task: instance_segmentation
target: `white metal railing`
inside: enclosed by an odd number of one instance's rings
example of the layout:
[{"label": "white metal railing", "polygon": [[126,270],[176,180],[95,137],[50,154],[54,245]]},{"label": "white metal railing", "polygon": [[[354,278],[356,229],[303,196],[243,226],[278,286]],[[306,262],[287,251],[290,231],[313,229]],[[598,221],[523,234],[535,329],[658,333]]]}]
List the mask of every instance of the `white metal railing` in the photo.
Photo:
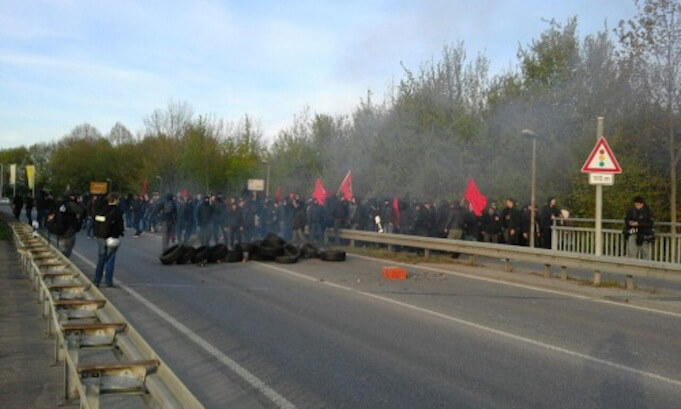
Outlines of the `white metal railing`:
[{"label": "white metal railing", "polygon": [[[564,225],[558,225],[555,220],[552,229],[552,250],[564,251],[581,254],[595,254],[595,227],[582,227],[588,224],[593,225],[593,219],[564,219]],[[668,263],[681,263],[681,234],[675,233],[660,233],[656,232],[651,251],[651,260]],[[622,220],[605,220],[604,222],[620,229],[608,228],[602,229],[602,255],[613,257],[627,257],[627,240],[623,233],[624,224]],[[664,226],[668,229],[672,223],[656,223],[656,225]],[[581,224],[581,227],[571,226],[572,223]]]}]

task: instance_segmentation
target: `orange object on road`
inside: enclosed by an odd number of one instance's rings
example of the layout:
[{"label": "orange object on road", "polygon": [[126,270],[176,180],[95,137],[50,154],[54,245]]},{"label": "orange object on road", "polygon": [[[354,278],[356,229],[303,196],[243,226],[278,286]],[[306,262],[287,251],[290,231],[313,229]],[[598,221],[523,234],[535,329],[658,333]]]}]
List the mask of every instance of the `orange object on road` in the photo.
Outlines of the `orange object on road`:
[{"label": "orange object on road", "polygon": [[407,271],[403,268],[392,266],[384,266],[382,269],[382,273],[385,278],[392,280],[407,280]]}]

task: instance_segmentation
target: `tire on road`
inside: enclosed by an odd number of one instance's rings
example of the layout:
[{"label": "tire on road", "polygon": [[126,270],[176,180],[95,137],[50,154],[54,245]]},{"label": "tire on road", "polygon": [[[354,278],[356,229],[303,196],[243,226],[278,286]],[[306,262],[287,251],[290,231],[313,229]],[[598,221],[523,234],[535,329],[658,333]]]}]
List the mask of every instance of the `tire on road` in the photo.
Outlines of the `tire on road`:
[{"label": "tire on road", "polygon": [[345,251],[335,250],[326,250],[320,252],[320,259],[324,261],[335,261],[333,262],[341,261],[345,261],[346,259],[346,253]]},{"label": "tire on road", "polygon": [[294,245],[287,243],[283,245],[283,252],[285,256],[291,256],[296,258],[296,259],[300,257],[301,253],[299,249]]},{"label": "tire on road", "polygon": [[210,263],[214,263],[223,260],[226,256],[228,252],[227,247],[223,244],[218,244],[213,246],[208,249],[207,261]]},{"label": "tire on road", "polygon": [[181,255],[182,255],[183,251],[182,247],[178,245],[174,245],[167,249],[163,253],[159,258],[162,264],[166,265],[174,263],[178,260]]},{"label": "tire on road", "polygon": [[295,256],[287,255],[283,255],[275,258],[275,262],[277,263],[284,264],[292,264],[297,262],[299,257]]},{"label": "tire on road", "polygon": [[269,246],[264,244],[259,248],[258,252],[261,256],[268,260],[273,260],[277,257],[283,255],[283,251],[284,251],[282,246]]},{"label": "tire on road", "polygon": [[306,243],[300,247],[300,253],[302,257],[306,259],[315,258],[319,258],[319,249],[313,245],[309,243]]},{"label": "tire on road", "polygon": [[263,241],[263,245],[265,246],[272,247],[279,247],[283,246],[286,242],[284,239],[277,235],[273,233],[268,233],[265,237]]},{"label": "tire on road", "polygon": [[194,255],[191,260],[191,262],[195,264],[199,264],[203,263],[207,260],[208,254],[208,247],[206,246],[200,246],[200,247],[196,249]]},{"label": "tire on road", "polygon": [[193,247],[189,246],[183,246],[182,245],[183,249],[181,256],[177,259],[176,263],[179,264],[185,264],[190,262],[194,255],[196,251],[197,250]]},{"label": "tire on road", "polygon": [[235,250],[231,251],[228,251],[224,259],[224,261],[229,263],[234,262],[239,262],[243,260],[243,252],[239,250]]},{"label": "tire on road", "polygon": [[253,243],[240,243],[235,246],[235,251],[238,251],[247,252],[250,254],[256,252],[258,247],[257,244]]}]

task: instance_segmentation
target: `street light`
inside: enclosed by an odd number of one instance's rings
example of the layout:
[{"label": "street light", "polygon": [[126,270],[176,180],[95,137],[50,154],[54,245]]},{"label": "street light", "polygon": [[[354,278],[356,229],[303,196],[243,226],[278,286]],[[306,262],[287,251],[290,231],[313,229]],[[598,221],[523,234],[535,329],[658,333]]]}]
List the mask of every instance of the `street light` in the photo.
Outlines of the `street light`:
[{"label": "street light", "polygon": [[163,193],[163,178],[160,176],[158,175],[154,177],[157,179],[159,179],[160,183],[159,191],[159,195],[162,195]]},{"label": "street light", "polygon": [[536,212],[535,208],[536,196],[536,148],[537,134],[533,130],[527,129],[523,129],[520,133],[524,136],[532,138],[532,148],[531,171],[531,193],[530,216],[530,231],[529,246],[534,249],[535,246],[535,222]]},{"label": "street light", "polygon": [[262,164],[267,166],[266,181],[266,197],[269,197],[270,179],[270,165],[269,161],[263,159]]},{"label": "street light", "polygon": [[106,178],[107,183],[108,193],[111,193],[113,188],[112,179],[108,178]]}]

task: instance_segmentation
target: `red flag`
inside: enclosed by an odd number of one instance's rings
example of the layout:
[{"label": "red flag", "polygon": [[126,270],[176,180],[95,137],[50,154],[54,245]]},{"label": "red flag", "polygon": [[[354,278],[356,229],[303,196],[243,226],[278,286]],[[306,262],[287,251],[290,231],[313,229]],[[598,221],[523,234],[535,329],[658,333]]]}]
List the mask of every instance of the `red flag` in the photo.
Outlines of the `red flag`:
[{"label": "red flag", "polygon": [[148,191],[148,183],[146,179],[143,183],[141,192],[141,196],[145,197],[147,195]]},{"label": "red flag", "polygon": [[475,183],[473,178],[471,178],[465,191],[464,196],[467,200],[471,203],[473,212],[478,216],[481,216],[483,211],[487,204],[487,198],[479,191],[477,186]]},{"label": "red flag", "polygon": [[348,171],[348,172],[341,184],[338,191],[342,192],[346,200],[351,200],[353,196],[352,185],[352,176],[350,171]]},{"label": "red flag", "polygon": [[328,194],[324,187],[320,178],[317,178],[315,188],[312,196],[316,199],[319,204],[322,205],[324,204],[326,199],[328,196]]},{"label": "red flag", "polygon": [[275,195],[275,202],[277,203],[281,202],[282,198],[282,192],[281,187],[277,187],[277,189]]},{"label": "red flag", "polygon": [[393,203],[393,207],[396,221],[399,223],[400,218],[400,214],[399,203],[398,197],[395,197]]}]

